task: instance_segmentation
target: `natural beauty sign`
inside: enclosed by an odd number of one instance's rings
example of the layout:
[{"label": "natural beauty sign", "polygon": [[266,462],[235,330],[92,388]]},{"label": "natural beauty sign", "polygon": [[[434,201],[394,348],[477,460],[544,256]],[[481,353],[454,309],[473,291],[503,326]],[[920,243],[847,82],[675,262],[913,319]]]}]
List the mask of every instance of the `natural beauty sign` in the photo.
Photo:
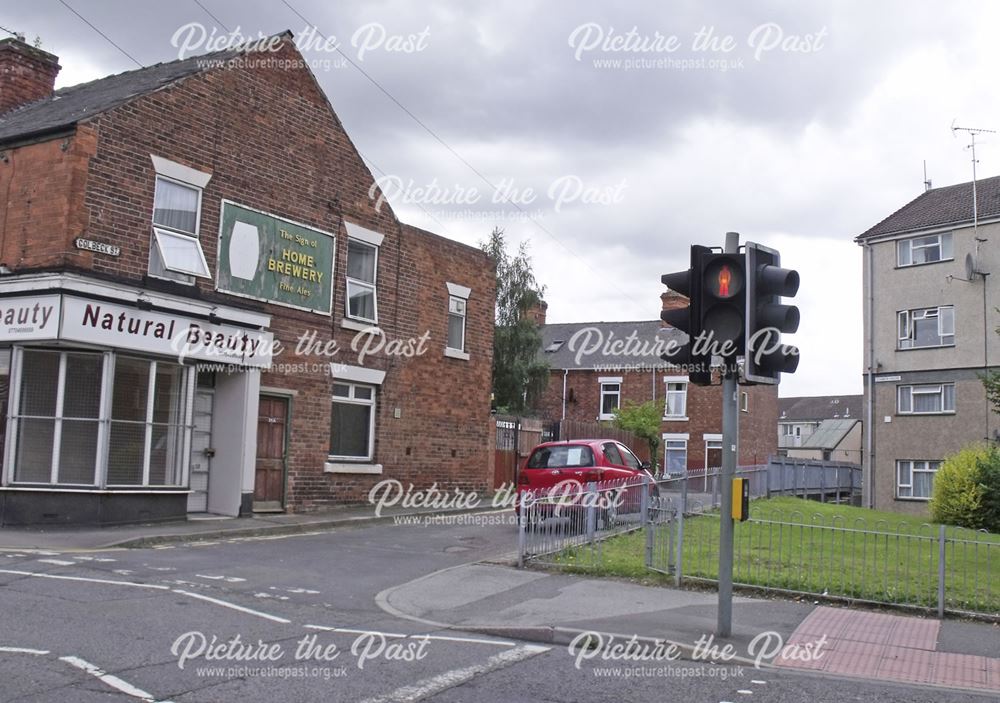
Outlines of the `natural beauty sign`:
[{"label": "natural beauty sign", "polygon": [[334,246],[334,235],[223,200],[220,234],[217,290],[229,293],[328,315],[331,311]]}]

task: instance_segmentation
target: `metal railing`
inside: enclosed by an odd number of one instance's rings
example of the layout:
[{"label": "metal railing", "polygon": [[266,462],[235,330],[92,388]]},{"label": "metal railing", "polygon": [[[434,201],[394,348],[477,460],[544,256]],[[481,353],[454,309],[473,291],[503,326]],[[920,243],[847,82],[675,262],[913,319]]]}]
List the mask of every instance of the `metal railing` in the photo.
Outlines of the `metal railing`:
[{"label": "metal railing", "polygon": [[[750,521],[736,524],[734,540],[734,580],[739,585],[776,591],[910,607],[935,612],[1000,616],[1000,535],[902,520],[897,523],[812,514],[807,510],[781,510],[769,504],[752,505]],[[634,576],[653,571],[666,575],[678,586],[688,580],[714,582],[717,574],[720,516],[717,487],[718,471],[700,475],[564,486],[557,495],[537,494],[523,504],[519,530],[519,563],[532,562],[573,570]],[[810,481],[805,474],[790,485],[776,479],[773,465],[738,468],[737,475],[749,478],[752,498],[786,494],[802,496],[801,488],[814,483],[828,489],[826,478]],[[841,489],[854,485],[854,471],[835,492],[836,500],[850,500]]]}]

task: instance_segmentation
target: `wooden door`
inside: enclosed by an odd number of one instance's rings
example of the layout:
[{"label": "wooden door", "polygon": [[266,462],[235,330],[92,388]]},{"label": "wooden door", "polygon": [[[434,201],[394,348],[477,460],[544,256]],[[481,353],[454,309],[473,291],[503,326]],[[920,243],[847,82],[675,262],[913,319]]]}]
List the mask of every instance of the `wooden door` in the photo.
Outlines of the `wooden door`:
[{"label": "wooden door", "polygon": [[285,464],[287,451],[286,440],[288,416],[288,399],[274,396],[261,396],[259,401],[254,496],[254,511],[279,510],[283,509],[285,474]]}]

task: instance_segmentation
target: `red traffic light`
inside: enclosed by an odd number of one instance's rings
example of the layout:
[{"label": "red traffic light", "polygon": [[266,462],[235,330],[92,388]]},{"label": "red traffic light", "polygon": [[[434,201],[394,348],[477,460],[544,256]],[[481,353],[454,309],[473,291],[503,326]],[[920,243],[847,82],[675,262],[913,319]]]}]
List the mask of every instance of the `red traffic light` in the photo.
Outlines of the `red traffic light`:
[{"label": "red traffic light", "polygon": [[743,290],[745,282],[742,263],[734,258],[724,257],[713,257],[704,270],[703,275],[704,288],[708,295],[721,300],[727,300],[738,296]]}]

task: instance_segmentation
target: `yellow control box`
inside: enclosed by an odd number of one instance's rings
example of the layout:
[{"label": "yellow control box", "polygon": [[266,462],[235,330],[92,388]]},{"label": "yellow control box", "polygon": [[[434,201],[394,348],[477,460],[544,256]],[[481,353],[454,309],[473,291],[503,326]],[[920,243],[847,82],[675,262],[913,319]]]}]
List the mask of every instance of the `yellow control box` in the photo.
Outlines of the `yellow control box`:
[{"label": "yellow control box", "polygon": [[737,521],[745,521],[749,519],[750,486],[749,479],[745,478],[733,478],[732,507],[732,518]]}]

